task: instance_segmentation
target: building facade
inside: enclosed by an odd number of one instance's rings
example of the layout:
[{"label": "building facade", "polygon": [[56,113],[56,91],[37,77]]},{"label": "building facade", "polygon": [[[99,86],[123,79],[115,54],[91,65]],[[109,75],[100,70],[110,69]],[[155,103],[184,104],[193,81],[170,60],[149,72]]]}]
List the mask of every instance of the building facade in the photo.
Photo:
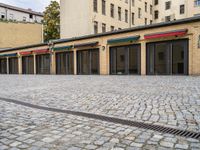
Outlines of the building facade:
[{"label": "building facade", "polygon": [[93,34],[116,30],[155,23],[166,22],[195,16],[200,15],[200,0],[87,0],[83,1],[77,0],[60,0],[61,10],[61,38],[68,38],[75,37],[83,35]]},{"label": "building facade", "polygon": [[60,0],[61,12],[61,38],[65,38],[74,37],[82,35],[94,34],[117,30],[121,29],[128,28],[140,25],[151,24],[152,22],[152,12],[153,14],[152,6],[152,2],[148,0],[86,0],[82,1],[78,0]]},{"label": "building facade", "polygon": [[39,12],[32,11],[31,9],[25,9],[9,5],[1,3],[0,4],[0,19],[3,20],[13,21],[24,22],[32,22],[41,23],[43,18],[43,14]]},{"label": "building facade", "polygon": [[161,23],[137,27],[110,32],[91,35],[73,38],[63,39],[52,41],[49,43],[45,43],[34,45],[30,45],[22,47],[18,47],[9,49],[2,49],[0,52],[0,74],[63,74],[68,75],[72,74],[77,75],[151,75],[200,75],[200,29],[200,17],[196,16],[196,17]]},{"label": "building facade", "polygon": [[26,45],[35,44],[43,42],[43,29],[42,24],[36,23],[13,22],[7,21],[0,21],[0,49],[10,48],[15,47]]},{"label": "building facade", "polygon": [[153,20],[154,23],[164,22],[176,20],[180,19],[187,18],[200,15],[200,0],[153,0],[153,9],[154,13]]}]

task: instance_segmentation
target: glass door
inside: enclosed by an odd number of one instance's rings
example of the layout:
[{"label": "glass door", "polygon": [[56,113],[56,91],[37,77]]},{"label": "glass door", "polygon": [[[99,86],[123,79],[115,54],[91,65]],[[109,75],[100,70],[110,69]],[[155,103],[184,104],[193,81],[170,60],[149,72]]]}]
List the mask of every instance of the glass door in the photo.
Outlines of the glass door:
[{"label": "glass door", "polygon": [[1,59],[0,60],[0,74],[7,74],[7,59],[5,58]]},{"label": "glass door", "polygon": [[9,74],[18,74],[18,58],[16,57],[12,57],[14,58],[9,58]]},{"label": "glass door", "polygon": [[22,73],[25,74],[34,74],[34,60],[33,56],[25,56],[23,57],[22,58]]}]

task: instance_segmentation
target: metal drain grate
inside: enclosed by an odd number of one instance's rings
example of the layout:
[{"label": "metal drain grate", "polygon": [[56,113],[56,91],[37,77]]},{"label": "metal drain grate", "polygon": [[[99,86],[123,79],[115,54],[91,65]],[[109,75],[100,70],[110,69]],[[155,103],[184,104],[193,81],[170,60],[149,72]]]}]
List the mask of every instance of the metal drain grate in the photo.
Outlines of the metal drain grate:
[{"label": "metal drain grate", "polygon": [[4,98],[0,98],[0,100],[24,106],[37,109],[50,111],[53,112],[63,113],[68,114],[85,117],[98,120],[115,123],[125,125],[151,130],[163,133],[166,133],[184,137],[189,138],[197,139],[200,140],[200,133],[193,132],[185,130],[176,129],[167,127],[164,127],[159,125],[155,125],[139,122],[128,120],[121,119],[117,118],[100,115],[93,114],[89,113],[66,110],[63,110],[54,108],[50,108],[36,105],[28,103],[23,102],[16,100]]}]

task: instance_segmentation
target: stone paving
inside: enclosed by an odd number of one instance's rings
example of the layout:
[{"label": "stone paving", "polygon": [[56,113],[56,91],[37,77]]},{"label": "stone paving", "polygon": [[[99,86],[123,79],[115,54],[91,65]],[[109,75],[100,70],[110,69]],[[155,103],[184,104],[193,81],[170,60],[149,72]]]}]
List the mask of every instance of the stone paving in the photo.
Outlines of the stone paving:
[{"label": "stone paving", "polygon": [[[198,132],[200,132],[200,77],[193,77],[179,76],[177,77],[167,76],[76,76],[8,76],[0,75],[0,97],[11,98],[18,100],[27,102],[38,105],[62,109],[67,109],[105,115],[110,116],[166,126]],[[0,101],[0,149],[34,149],[32,150],[43,149],[109,149],[119,150],[128,149],[200,149],[200,141],[192,139],[180,137],[168,134],[163,134],[153,131],[100,121],[71,115],[56,113],[28,108],[22,106]]]}]

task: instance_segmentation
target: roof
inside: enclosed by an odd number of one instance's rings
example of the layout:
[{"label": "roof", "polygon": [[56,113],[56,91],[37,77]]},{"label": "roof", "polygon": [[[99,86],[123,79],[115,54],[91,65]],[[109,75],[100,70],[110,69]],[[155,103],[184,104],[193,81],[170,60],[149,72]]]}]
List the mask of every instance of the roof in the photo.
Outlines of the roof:
[{"label": "roof", "polygon": [[[52,40],[51,42],[55,44],[63,43],[68,42],[80,40],[87,39],[95,38],[100,37],[112,35],[116,35],[118,34],[131,32],[143,30],[147,29],[151,29],[161,27],[176,25],[187,23],[198,22],[200,22],[200,16],[196,16],[194,17],[183,19],[177,20],[169,22],[158,23],[156,24],[140,26],[131,28],[109,32],[102,33],[98,34],[95,34],[83,36],[71,38],[66,39]],[[4,52],[16,50],[21,50],[29,48],[33,48],[35,47],[48,45],[48,43],[41,43],[39,44],[31,45],[20,47],[5,49],[0,50],[0,52]]]},{"label": "roof", "polygon": [[31,14],[43,17],[43,13],[39,12],[33,11],[30,9],[19,8],[19,7],[8,5],[9,4],[0,3],[0,7],[7,8],[13,10],[22,12]]}]

